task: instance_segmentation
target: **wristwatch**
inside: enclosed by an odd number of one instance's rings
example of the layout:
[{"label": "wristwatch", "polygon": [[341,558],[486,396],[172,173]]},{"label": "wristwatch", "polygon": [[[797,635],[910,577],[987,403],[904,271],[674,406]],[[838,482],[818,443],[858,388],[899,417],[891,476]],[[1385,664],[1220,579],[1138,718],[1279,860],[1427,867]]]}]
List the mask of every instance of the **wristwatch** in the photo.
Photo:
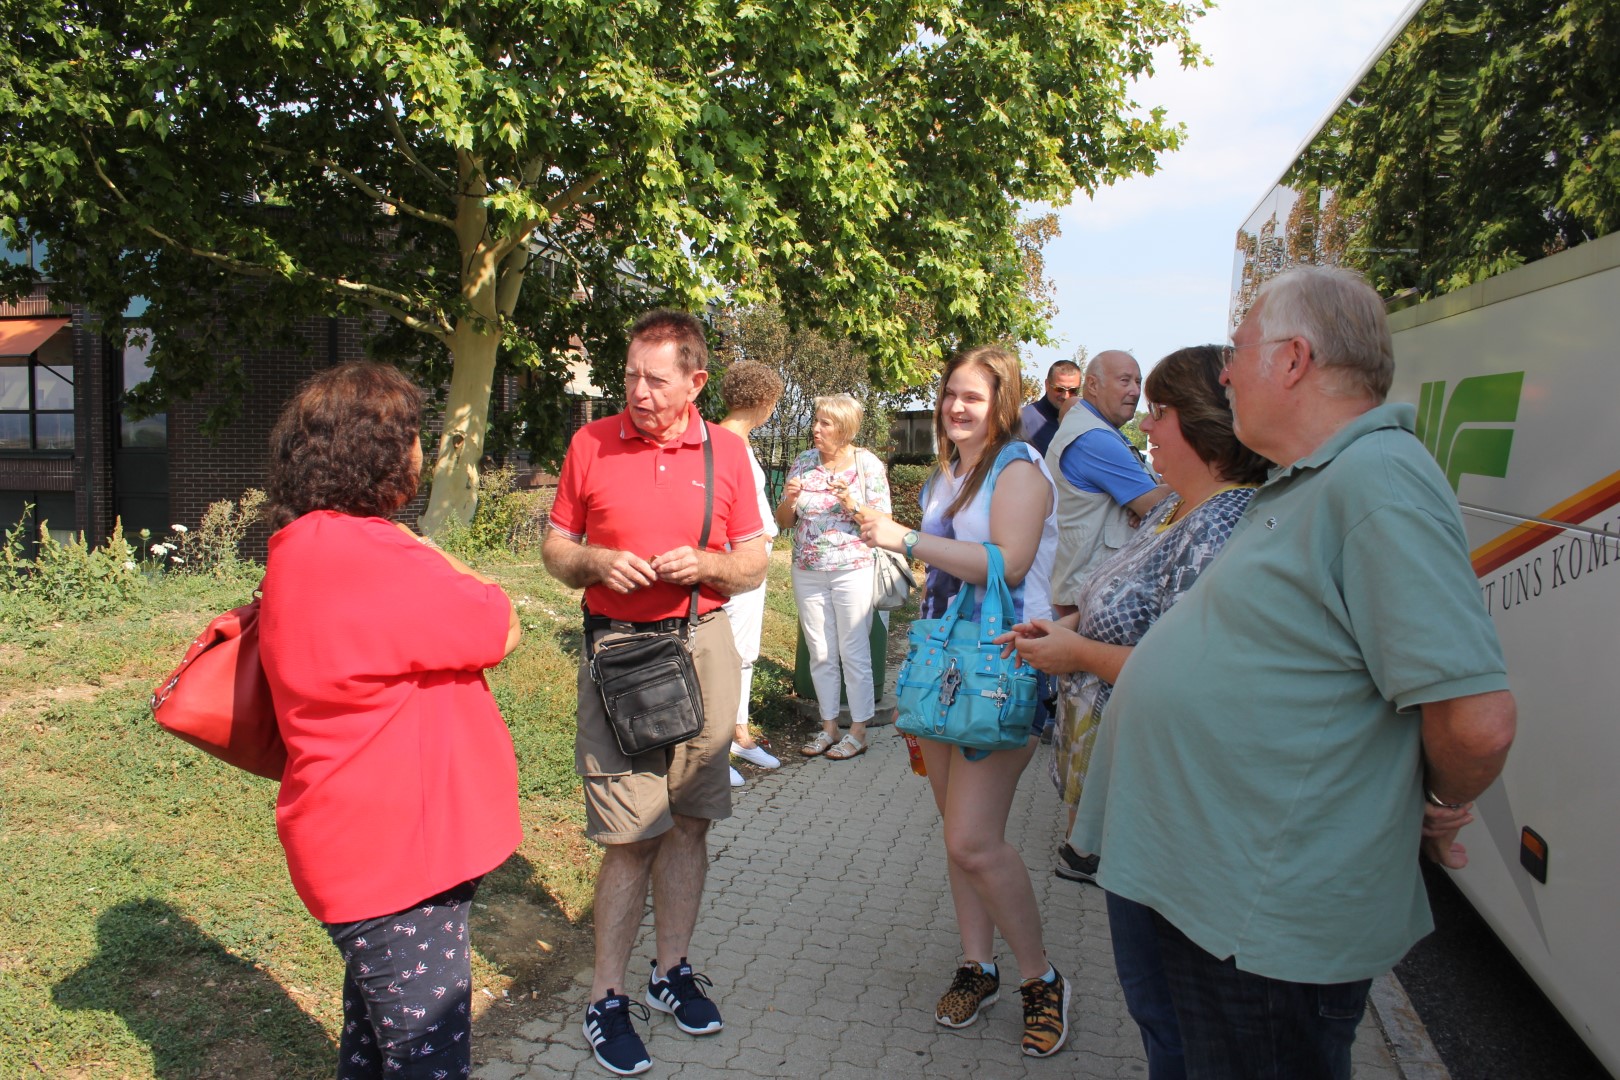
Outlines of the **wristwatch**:
[{"label": "wristwatch", "polygon": [[919,532],[912,530],[905,533],[903,538],[903,542],[906,558],[910,561],[913,557],[913,548],[920,538]]},{"label": "wristwatch", "polygon": [[1431,790],[1425,787],[1424,792],[1426,800],[1430,805],[1449,810],[1456,810],[1463,809],[1467,804],[1466,802],[1452,803],[1444,801]]}]

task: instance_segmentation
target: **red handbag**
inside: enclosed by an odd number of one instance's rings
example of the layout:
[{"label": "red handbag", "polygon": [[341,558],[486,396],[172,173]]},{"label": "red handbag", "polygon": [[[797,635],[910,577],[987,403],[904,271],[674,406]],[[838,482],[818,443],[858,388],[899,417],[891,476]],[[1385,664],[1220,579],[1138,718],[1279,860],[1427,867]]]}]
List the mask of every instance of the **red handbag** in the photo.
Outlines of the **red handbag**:
[{"label": "red handbag", "polygon": [[260,660],[258,622],[260,603],[256,597],[252,602],[215,617],[188,648],[183,660],[153,693],[150,706],[160,727],[231,765],[265,777],[280,780],[288,757],[276,721],[270,689]]}]

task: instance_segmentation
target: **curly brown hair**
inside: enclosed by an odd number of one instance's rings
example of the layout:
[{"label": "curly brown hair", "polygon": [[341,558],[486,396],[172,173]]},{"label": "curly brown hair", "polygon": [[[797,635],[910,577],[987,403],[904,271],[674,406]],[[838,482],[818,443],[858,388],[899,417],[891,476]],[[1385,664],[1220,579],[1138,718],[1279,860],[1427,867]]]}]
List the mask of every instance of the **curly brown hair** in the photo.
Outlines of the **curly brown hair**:
[{"label": "curly brown hair", "polygon": [[721,396],[727,411],[750,410],[767,406],[774,407],[780,399],[784,390],[783,380],[772,368],[758,361],[742,360],[727,369],[720,382]]},{"label": "curly brown hair", "polygon": [[1220,377],[1227,353],[1222,346],[1206,345],[1177,349],[1154,366],[1144,383],[1144,394],[1153,404],[1174,407],[1182,436],[1203,462],[1212,466],[1221,479],[1234,483],[1262,483],[1272,464],[1238,441],[1234,432],[1232,409]]},{"label": "curly brown hair", "polygon": [[355,516],[389,517],[414,496],[420,478],[411,447],[418,446],[423,392],[395,367],[370,361],[352,361],[319,372],[307,379],[284,407],[271,433],[267,488],[269,525],[276,531],[311,510],[331,510]]}]

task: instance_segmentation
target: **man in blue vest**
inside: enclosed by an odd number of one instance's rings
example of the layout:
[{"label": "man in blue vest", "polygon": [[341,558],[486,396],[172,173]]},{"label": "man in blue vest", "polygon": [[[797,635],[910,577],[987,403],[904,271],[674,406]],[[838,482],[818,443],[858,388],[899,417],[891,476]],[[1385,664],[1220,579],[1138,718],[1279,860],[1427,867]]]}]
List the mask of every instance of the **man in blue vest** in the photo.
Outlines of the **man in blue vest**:
[{"label": "man in blue vest", "polygon": [[[1097,354],[1087,366],[1080,401],[1068,409],[1045,455],[1057,489],[1058,547],[1051,576],[1054,617],[1074,612],[1081,586],[1092,570],[1125,544],[1132,534],[1134,523],[1168,494],[1169,489],[1157,481],[1118,429],[1134,417],[1141,393],[1142,375],[1136,360],[1124,351],[1110,350]],[[1066,842],[1059,846],[1055,874],[1069,880],[1094,882],[1098,864],[1097,854],[1078,851]],[[1069,807],[1071,826],[1074,811]]]}]

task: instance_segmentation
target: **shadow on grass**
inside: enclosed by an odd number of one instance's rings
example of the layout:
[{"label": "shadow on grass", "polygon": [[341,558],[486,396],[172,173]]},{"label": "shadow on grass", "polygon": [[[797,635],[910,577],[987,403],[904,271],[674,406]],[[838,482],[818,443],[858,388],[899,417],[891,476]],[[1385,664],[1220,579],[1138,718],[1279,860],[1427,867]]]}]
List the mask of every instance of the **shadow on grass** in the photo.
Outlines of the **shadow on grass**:
[{"label": "shadow on grass", "polygon": [[[233,955],[170,904],[149,898],[123,902],[105,911],[97,921],[98,953],[91,961],[53,987],[53,1000],[60,1009],[114,1012],[152,1051],[154,1075],[163,1078],[231,1076],[253,1079],[330,1075],[337,1049],[322,1026],[312,1018],[268,974]],[[315,991],[338,994],[337,986]]]}]

